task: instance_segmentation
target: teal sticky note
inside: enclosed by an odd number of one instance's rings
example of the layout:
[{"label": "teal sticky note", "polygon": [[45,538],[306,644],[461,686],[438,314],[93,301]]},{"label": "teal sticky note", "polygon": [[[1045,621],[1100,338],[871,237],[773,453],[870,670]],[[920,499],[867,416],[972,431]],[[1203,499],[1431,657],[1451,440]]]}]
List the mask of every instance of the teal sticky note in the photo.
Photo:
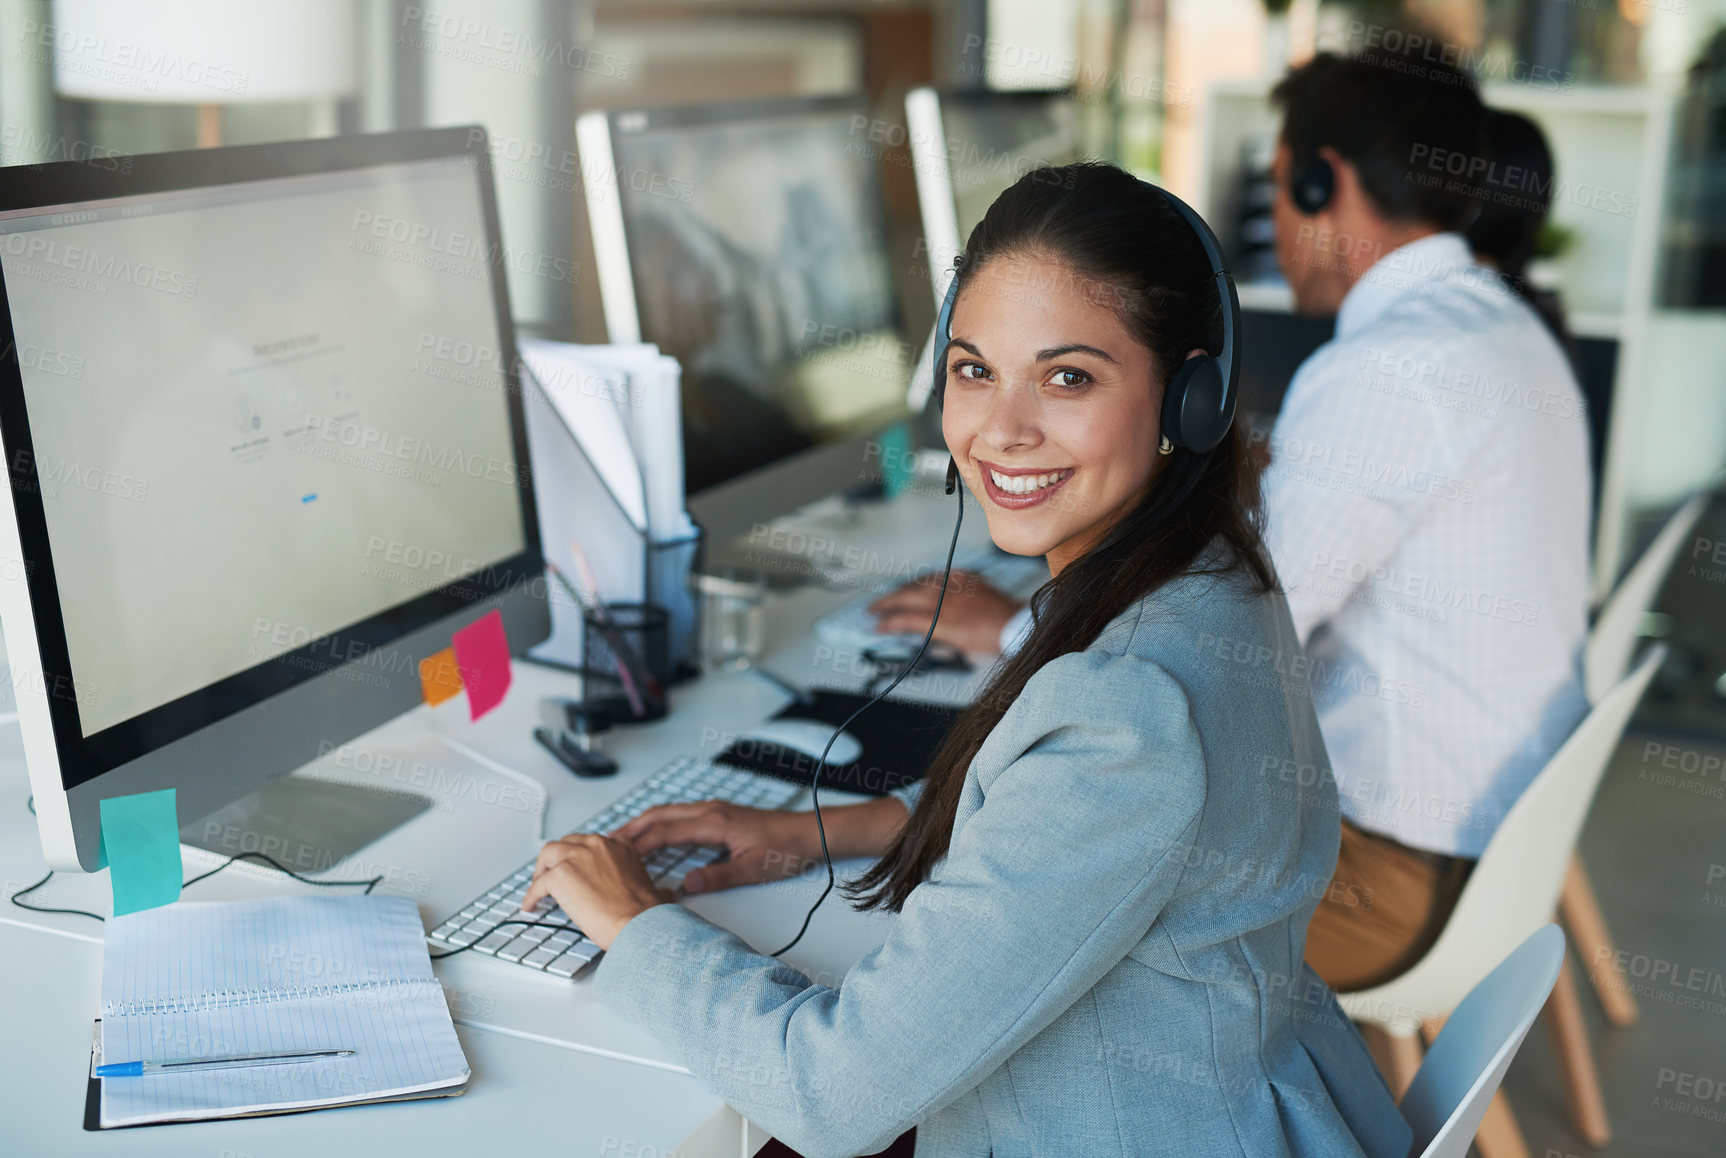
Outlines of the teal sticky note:
[{"label": "teal sticky note", "polygon": [[906,423],[897,423],[885,430],[879,438],[881,464],[886,493],[890,497],[896,496],[907,489],[915,476],[916,454],[912,448],[909,429]]},{"label": "teal sticky note", "polygon": [[101,850],[110,872],[115,917],[171,903],[179,897],[183,877],[175,789],[168,789],[100,800]]}]

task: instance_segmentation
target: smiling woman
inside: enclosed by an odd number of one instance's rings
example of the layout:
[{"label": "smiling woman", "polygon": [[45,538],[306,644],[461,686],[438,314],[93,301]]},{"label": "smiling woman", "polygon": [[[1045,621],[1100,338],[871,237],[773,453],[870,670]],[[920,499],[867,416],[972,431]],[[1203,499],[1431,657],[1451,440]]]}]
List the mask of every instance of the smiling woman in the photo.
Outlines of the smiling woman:
[{"label": "smiling woman", "polygon": [[1276,585],[1260,543],[1258,491],[1239,435],[1233,428],[1209,451],[1174,446],[1163,437],[1164,388],[1172,372],[1188,358],[1222,351],[1224,308],[1199,235],[1161,192],[1111,165],[1080,164],[1063,167],[1057,183],[1024,178],[999,198],[973,232],[960,260],[942,388],[943,433],[961,475],[982,506],[994,543],[1012,554],[1047,556],[1053,579],[1033,600],[1033,633],[953,729],[924,782],[922,798],[893,848],[853,891],[873,904],[896,908],[945,852],[965,768],[1031,677],[1058,656],[1088,648],[1109,623],[1147,595],[1187,572],[1232,572],[1261,594]]},{"label": "smiling woman", "polygon": [[[886,940],[833,987],[820,985],[654,892],[639,855],[682,842],[725,846],[730,854],[703,889],[761,881],[821,855],[810,813],[763,813],[718,802],[653,808],[611,836],[576,836],[546,847],[530,897],[550,896],[607,951],[594,978],[597,994],[670,1045],[732,1106],[804,1155],[844,1158],[897,1142],[925,1155],[1284,1155],[1290,1158],[1404,1158],[1411,1134],[1335,996],[1301,961],[1307,925],[1335,867],[1341,828],[1308,685],[1277,660],[1300,648],[1256,531],[1257,494],[1225,407],[1187,409],[1188,387],[1207,373],[1212,403],[1232,296],[1191,223],[1162,192],[1108,166],[1082,165],[1032,172],[1003,195],[972,234],[959,275],[940,387],[947,446],[1002,548],[1046,556],[1053,577],[1036,596],[1033,634],[955,725],[922,782],[866,804],[823,810],[831,853],[880,857],[847,891],[862,906],[897,910]],[[1289,761],[1323,770],[1293,799],[1271,796],[1264,769]],[[1240,641],[1245,664],[1204,642]]]}]

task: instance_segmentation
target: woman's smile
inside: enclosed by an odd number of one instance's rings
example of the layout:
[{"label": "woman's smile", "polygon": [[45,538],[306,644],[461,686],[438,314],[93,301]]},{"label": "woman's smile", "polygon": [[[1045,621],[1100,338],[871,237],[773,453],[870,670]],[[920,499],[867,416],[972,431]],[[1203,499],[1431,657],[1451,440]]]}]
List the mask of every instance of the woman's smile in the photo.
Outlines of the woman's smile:
[{"label": "woman's smile", "polygon": [[1045,503],[1074,476],[1076,467],[1049,468],[1043,467],[1008,467],[978,459],[979,473],[984,482],[985,493],[994,504],[1007,509],[1023,509]]}]

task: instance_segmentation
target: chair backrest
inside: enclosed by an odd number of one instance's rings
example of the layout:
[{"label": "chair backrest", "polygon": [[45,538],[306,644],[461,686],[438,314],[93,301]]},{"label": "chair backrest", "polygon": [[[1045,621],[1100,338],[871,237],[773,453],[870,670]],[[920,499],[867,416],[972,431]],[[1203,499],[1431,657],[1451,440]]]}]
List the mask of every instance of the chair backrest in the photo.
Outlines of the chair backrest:
[{"label": "chair backrest", "polygon": [[1652,606],[1667,575],[1711,497],[1706,490],[1695,495],[1677,510],[1604,602],[1584,649],[1584,685],[1590,703],[1597,703],[1624,677],[1635,649],[1643,616]]},{"label": "chair backrest", "polygon": [[1565,953],[1564,935],[1555,924],[1548,923],[1535,931],[1480,982],[1455,1009],[1428,1053],[1399,1105],[1416,1141],[1410,1154],[1425,1158],[1464,1158],[1489,1104],[1531,1025],[1555,985]]},{"label": "chair backrest", "polygon": [[1478,975],[1466,963],[1503,959],[1554,913],[1565,873],[1604,770],[1618,746],[1627,723],[1666,652],[1665,644],[1656,644],[1635,670],[1595,705],[1503,819],[1471,875],[1438,941],[1416,968],[1438,967],[1438,974],[1452,976],[1457,991],[1447,1003],[1433,1008],[1451,1008]]}]

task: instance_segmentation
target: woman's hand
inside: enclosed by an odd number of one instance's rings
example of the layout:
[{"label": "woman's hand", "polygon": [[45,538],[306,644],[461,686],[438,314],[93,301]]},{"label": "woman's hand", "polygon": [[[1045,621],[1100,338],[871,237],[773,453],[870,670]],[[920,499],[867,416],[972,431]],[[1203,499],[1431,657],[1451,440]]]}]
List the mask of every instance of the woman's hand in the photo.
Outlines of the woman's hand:
[{"label": "woman's hand", "polygon": [[637,914],[657,905],[676,901],[672,893],[654,886],[636,850],[628,842],[605,835],[574,833],[545,845],[537,858],[534,876],[522,903],[523,912],[532,913],[540,900],[550,896],[574,924],[603,950],[608,950],[617,933]]},{"label": "woman's hand", "polygon": [[[1023,605],[973,573],[956,569],[950,575],[941,617],[932,636],[936,642],[947,643],[971,655],[999,654],[1001,632]],[[941,591],[939,571],[912,580],[871,603],[868,610],[877,617],[877,633],[922,633],[928,631]]]},{"label": "woman's hand", "polygon": [[695,803],[660,805],[647,810],[612,833],[644,857],[666,846],[693,844],[727,849],[728,858],[688,873],[683,882],[684,893],[694,894],[795,876],[820,853],[813,814],[807,812],[767,811],[714,800]]}]

